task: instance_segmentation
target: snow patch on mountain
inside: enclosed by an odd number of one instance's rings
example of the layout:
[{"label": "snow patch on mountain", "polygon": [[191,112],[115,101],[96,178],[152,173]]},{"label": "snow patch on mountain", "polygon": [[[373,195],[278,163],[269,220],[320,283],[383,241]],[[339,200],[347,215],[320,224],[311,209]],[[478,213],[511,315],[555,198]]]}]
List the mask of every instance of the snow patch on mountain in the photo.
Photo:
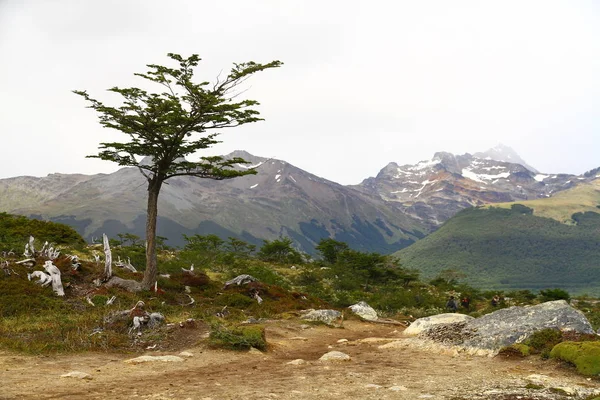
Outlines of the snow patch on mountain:
[{"label": "snow patch on mountain", "polygon": [[407,166],[407,169],[411,171],[418,171],[422,174],[427,169],[431,167],[440,163],[441,161],[438,159],[431,159],[433,160],[429,160],[421,161],[413,166]]},{"label": "snow patch on mountain", "polygon": [[505,172],[492,175],[490,174],[479,174],[472,171],[470,166],[469,168],[464,168],[461,173],[462,176],[477,182],[488,184],[488,181],[494,181],[494,183],[499,179],[504,179],[510,177],[510,172]]},{"label": "snow patch on mountain", "polygon": [[535,180],[539,182],[541,182],[545,179],[549,177],[549,175],[538,174],[537,173],[534,177]]}]

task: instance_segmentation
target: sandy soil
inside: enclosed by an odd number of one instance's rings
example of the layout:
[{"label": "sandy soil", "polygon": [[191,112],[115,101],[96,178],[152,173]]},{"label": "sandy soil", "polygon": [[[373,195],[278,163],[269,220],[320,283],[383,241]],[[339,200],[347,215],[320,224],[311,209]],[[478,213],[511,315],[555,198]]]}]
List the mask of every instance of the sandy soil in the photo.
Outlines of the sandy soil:
[{"label": "sandy soil", "polygon": [[[157,362],[133,365],[122,362],[137,355],[99,353],[61,356],[24,356],[0,351],[0,399],[301,399],[523,399],[567,398],[558,388],[577,391],[580,395],[571,398],[583,398],[600,385],[599,381],[578,376],[570,369],[560,364],[531,357],[524,359],[508,359],[439,354],[414,348],[379,348],[390,338],[402,339],[398,327],[346,320],[342,329],[315,325],[303,330],[301,321],[277,321],[267,324],[267,338],[272,348],[266,353],[243,353],[208,349],[202,345],[185,349],[195,355],[179,363]],[[331,350],[341,351],[351,356],[351,361],[332,363],[318,362],[320,356]],[[525,389],[531,374],[542,375],[544,389]],[[92,379],[60,378],[71,370],[89,373]],[[293,359],[304,359],[307,363],[300,365],[287,365]],[[179,354],[148,351],[147,355]],[[349,342],[338,343],[341,338]]]}]

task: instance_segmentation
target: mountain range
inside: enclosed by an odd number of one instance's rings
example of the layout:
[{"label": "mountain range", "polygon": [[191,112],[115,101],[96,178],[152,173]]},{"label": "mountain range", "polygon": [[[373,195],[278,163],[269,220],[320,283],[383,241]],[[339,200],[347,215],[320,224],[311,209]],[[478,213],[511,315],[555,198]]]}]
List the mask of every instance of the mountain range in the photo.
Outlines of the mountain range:
[{"label": "mountain range", "polygon": [[[236,151],[225,157],[242,157],[257,168],[258,174],[225,181],[180,177],[170,179],[160,192],[158,234],[168,238],[171,245],[183,245],[182,233],[188,235],[213,233],[223,237],[232,236],[260,245],[263,239],[269,240],[283,236],[291,237],[299,249],[311,253],[320,239],[330,237],[348,244],[357,250],[391,253],[401,249],[426,236],[462,209],[483,204],[544,198],[594,179],[600,174],[593,171],[579,176],[564,174],[542,174],[530,167],[511,149],[501,145],[482,153],[457,155],[444,152],[436,153],[433,158],[413,165],[388,164],[374,177],[368,178],[358,185],[344,186],[317,176],[294,166],[285,161],[258,157],[243,151]],[[127,232],[144,237],[146,197],[146,181],[136,168],[123,168],[113,173],[92,175],[70,174],[52,174],[45,177],[17,177],[0,180],[0,211],[67,223],[89,240],[106,233],[110,236]]]}]

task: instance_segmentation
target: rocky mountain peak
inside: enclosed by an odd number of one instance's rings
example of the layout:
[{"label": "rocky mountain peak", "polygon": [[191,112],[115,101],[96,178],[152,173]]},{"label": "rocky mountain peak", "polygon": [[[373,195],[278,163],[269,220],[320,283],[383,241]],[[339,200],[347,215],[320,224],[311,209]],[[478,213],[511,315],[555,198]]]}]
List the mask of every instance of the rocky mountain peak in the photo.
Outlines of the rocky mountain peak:
[{"label": "rocky mountain peak", "polygon": [[480,158],[519,164],[523,166],[529,170],[533,172],[538,173],[539,171],[534,168],[526,163],[519,155],[515,150],[510,147],[500,143],[494,147],[483,152],[479,152],[474,154],[475,157]]}]

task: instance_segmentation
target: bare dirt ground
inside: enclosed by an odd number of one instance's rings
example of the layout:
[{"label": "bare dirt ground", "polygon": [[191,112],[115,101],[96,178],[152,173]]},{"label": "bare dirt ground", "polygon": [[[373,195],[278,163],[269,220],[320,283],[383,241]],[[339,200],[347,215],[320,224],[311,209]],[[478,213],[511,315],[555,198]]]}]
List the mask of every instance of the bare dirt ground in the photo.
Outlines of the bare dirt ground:
[{"label": "bare dirt ground", "polygon": [[[209,349],[203,345],[187,348],[194,356],[178,363],[156,362],[133,365],[122,362],[137,355],[99,353],[53,356],[29,356],[0,352],[0,399],[258,399],[495,399],[502,400],[523,399],[584,398],[600,386],[600,381],[579,376],[563,365],[533,357],[521,359],[507,359],[440,354],[415,348],[380,348],[387,338],[401,338],[399,327],[346,320],[342,329],[315,325],[303,330],[301,321],[277,321],[267,324],[267,338],[272,347],[267,353],[235,352]],[[350,361],[334,363],[318,362],[320,356],[331,350],[341,351],[353,357]],[[77,370],[90,374],[92,379],[60,378],[62,374]],[[535,388],[525,389],[533,374],[541,375],[542,384]],[[303,359],[307,363],[299,365],[286,364],[293,359]],[[177,352],[155,352],[148,350],[147,355],[179,354]],[[566,398],[565,391],[575,390],[579,395]],[[338,343],[341,338],[349,342]],[[364,338],[383,338],[378,340]]]}]

